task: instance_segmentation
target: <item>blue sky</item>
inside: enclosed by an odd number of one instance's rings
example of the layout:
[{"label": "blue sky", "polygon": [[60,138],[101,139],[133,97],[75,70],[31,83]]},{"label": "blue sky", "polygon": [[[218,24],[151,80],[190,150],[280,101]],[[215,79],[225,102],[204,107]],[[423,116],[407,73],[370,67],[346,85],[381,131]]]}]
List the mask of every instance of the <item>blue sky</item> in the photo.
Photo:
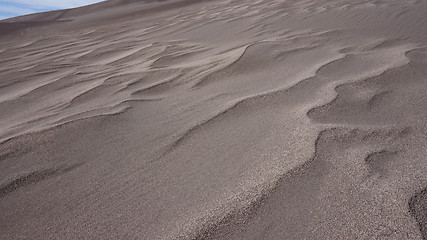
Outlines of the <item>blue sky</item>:
[{"label": "blue sky", "polygon": [[101,0],[0,0],[0,19],[10,18],[11,17],[33,13],[46,11],[53,10],[70,8],[87,5],[92,3],[101,2]]}]

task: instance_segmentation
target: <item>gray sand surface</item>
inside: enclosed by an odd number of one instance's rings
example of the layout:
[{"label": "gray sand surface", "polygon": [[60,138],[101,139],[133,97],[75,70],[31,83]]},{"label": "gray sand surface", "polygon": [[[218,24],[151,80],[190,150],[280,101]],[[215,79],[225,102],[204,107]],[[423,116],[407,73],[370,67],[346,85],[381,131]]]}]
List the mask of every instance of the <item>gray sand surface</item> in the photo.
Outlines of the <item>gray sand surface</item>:
[{"label": "gray sand surface", "polygon": [[81,8],[28,15],[0,21],[0,239],[426,239],[427,130],[427,0],[211,0],[207,1],[185,0],[110,0]]}]

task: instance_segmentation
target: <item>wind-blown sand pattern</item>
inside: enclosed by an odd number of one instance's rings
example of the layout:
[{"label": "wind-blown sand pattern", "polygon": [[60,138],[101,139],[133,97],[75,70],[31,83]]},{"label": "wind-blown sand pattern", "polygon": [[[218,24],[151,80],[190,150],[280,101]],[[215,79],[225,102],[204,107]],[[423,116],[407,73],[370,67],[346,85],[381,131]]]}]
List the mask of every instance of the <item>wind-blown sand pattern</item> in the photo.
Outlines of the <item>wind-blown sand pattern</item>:
[{"label": "wind-blown sand pattern", "polygon": [[80,8],[37,14],[0,21],[0,239],[422,239],[426,239],[427,133],[427,2],[420,0],[263,0],[256,1],[224,0],[201,1],[189,0],[147,1],[112,0]]}]

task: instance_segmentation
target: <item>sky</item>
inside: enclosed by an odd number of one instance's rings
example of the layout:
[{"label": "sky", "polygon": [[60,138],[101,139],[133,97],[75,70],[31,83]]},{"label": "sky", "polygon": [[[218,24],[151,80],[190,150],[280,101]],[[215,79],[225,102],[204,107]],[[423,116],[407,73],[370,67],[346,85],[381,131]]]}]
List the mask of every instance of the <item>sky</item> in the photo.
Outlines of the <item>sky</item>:
[{"label": "sky", "polygon": [[0,0],[0,19],[4,19],[12,17],[17,16],[33,13],[53,10],[71,8],[92,4],[97,2],[101,2],[101,0]]}]

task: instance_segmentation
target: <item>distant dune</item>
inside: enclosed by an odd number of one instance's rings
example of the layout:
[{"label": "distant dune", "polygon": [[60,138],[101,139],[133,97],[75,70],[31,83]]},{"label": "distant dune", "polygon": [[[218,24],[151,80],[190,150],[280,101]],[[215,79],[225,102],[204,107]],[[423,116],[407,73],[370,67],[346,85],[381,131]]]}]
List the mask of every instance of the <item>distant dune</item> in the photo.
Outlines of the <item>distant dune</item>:
[{"label": "distant dune", "polygon": [[0,21],[0,239],[427,239],[427,24],[427,2],[422,0],[265,0],[252,1],[232,0],[167,0],[163,1],[111,0],[84,7],[29,15]]}]

